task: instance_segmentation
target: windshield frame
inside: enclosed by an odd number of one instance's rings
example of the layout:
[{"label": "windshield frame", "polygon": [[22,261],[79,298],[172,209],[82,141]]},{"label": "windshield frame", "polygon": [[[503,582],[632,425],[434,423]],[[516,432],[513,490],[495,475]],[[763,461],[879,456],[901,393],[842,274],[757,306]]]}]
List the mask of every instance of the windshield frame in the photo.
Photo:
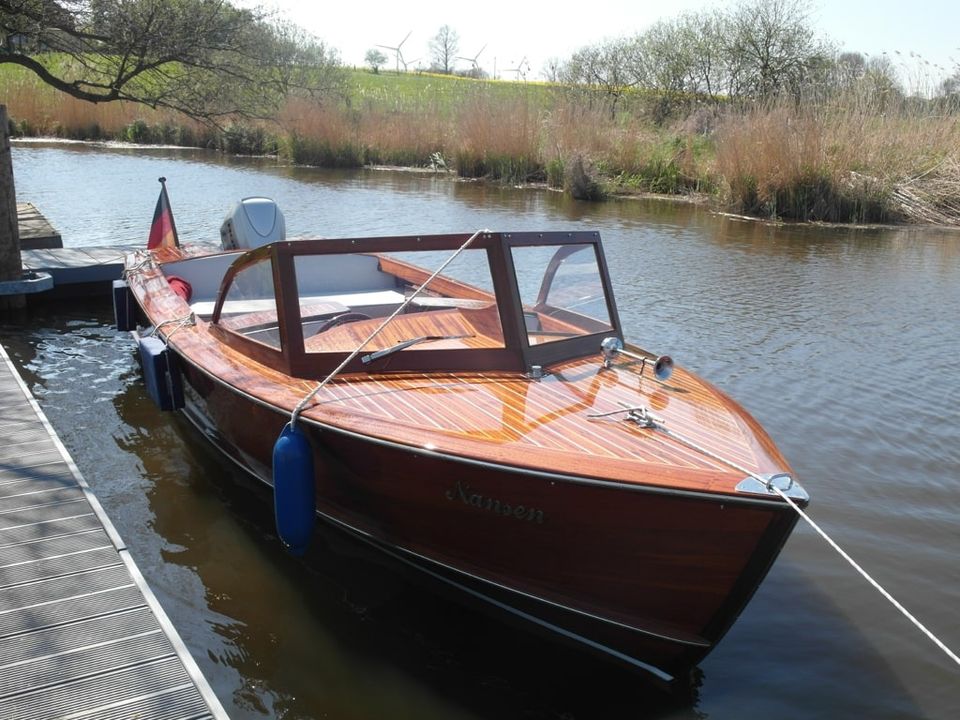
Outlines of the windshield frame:
[{"label": "windshield frame", "polygon": [[[343,371],[349,373],[370,373],[404,371],[499,371],[531,373],[535,366],[545,367],[566,360],[599,353],[602,339],[609,336],[623,337],[599,232],[525,232],[521,233],[481,233],[469,247],[486,252],[503,338],[503,348],[431,349],[428,342],[414,350],[392,353],[388,364],[362,364],[359,354]],[[296,377],[323,378],[350,354],[345,352],[306,352],[294,258],[307,255],[344,254],[376,254],[423,250],[455,252],[469,238],[467,234],[323,239],[304,239],[276,242],[245,253],[233,262],[223,277],[211,320],[211,331],[223,342],[264,365]],[[511,248],[538,245],[593,245],[610,321],[611,329],[534,345],[529,344]],[[271,260],[281,347],[275,348],[250,339],[220,323],[224,302],[238,273],[267,257]],[[436,268],[425,267],[426,277]]]}]

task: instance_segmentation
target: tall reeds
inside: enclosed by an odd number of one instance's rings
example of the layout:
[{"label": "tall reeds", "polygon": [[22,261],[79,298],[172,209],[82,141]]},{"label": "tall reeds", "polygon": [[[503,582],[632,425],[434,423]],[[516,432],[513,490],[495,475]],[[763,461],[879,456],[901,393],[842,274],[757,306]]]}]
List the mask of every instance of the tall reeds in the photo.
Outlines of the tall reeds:
[{"label": "tall reeds", "polygon": [[[929,105],[908,99],[894,100],[857,91],[819,103],[785,102],[728,115],[722,121],[715,138],[717,174],[722,178],[725,199],[731,207],[750,214],[791,219],[842,222],[882,222],[904,219],[921,219],[946,202],[945,212],[952,212],[948,193],[938,192],[938,186],[955,187],[956,169],[960,164],[960,123],[957,114],[932,112]],[[918,188],[915,194],[905,189]]]},{"label": "tall reeds", "polygon": [[472,178],[486,177],[507,182],[524,182],[545,177],[544,167],[540,154],[540,125],[539,110],[529,94],[517,94],[509,98],[498,97],[481,89],[474,93],[460,107],[451,133],[454,146],[453,154],[456,170],[461,177]]},{"label": "tall reeds", "polygon": [[864,82],[842,93],[832,92],[758,106],[729,106],[721,102],[686,103],[686,116],[674,117],[671,123],[654,123],[657,96],[640,92],[615,106],[601,93],[558,86],[409,76],[369,78],[361,73],[347,99],[322,103],[292,97],[272,122],[233,122],[218,132],[173,115],[122,102],[93,106],[59,94],[23,72],[0,73],[0,91],[20,134],[215,147],[229,153],[275,155],[287,162],[333,167],[356,167],[368,164],[449,168],[465,179],[480,177],[511,183],[544,180],[579,197],[598,198],[611,192],[708,193],[723,207],[764,217],[841,222],[871,222],[904,219],[960,225],[960,105],[907,97]]}]

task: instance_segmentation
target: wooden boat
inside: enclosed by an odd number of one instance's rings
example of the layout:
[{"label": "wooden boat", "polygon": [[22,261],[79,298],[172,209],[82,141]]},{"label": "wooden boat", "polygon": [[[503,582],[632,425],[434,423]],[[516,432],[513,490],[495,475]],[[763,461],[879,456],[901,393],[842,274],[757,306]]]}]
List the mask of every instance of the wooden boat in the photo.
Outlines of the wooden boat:
[{"label": "wooden boat", "polygon": [[[475,598],[524,621],[643,670],[668,683],[684,677],[722,638],[760,584],[797,521],[783,494],[803,506],[808,498],[764,430],[732,399],[680,366],[667,378],[671,363],[624,340],[600,239],[595,232],[481,233],[473,235],[280,240],[247,250],[200,252],[168,247],[129,258],[126,289],[170,361],[170,372],[147,372],[159,400],[166,398],[231,459],[266,484],[273,484],[274,443],[293,417],[306,439],[310,518],[314,515]],[[455,255],[448,267],[419,291],[432,269]],[[403,306],[403,310],[374,335],[386,318]],[[322,378],[327,383],[304,403]]]}]

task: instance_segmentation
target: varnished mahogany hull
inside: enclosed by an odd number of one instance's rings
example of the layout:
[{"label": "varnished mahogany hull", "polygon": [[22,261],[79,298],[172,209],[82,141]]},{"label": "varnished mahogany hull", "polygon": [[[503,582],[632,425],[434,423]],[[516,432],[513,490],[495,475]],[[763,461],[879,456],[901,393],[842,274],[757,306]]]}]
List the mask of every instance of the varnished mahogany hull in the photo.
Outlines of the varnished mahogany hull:
[{"label": "varnished mahogany hull", "polygon": [[[467,598],[482,600],[533,625],[645,670],[666,683],[682,676],[708,653],[735,620],[767,572],[797,520],[784,503],[586,479],[590,469],[571,467],[569,475],[538,473],[436,453],[430,449],[385,442],[301,419],[313,446],[319,516],[461,590]],[[182,360],[187,385],[187,415],[233,460],[268,484],[273,445],[289,414],[244,395]]]}]

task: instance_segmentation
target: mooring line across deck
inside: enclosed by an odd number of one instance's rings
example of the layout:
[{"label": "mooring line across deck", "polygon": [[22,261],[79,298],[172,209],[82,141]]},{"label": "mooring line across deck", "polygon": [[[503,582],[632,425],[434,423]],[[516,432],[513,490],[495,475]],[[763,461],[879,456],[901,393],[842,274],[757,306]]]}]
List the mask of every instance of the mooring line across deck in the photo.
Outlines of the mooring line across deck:
[{"label": "mooring line across deck", "polygon": [[0,716],[6,720],[64,717],[102,718],[117,717],[227,719],[225,712],[134,563],[129,552],[6,354],[0,345],[0,514]]}]

